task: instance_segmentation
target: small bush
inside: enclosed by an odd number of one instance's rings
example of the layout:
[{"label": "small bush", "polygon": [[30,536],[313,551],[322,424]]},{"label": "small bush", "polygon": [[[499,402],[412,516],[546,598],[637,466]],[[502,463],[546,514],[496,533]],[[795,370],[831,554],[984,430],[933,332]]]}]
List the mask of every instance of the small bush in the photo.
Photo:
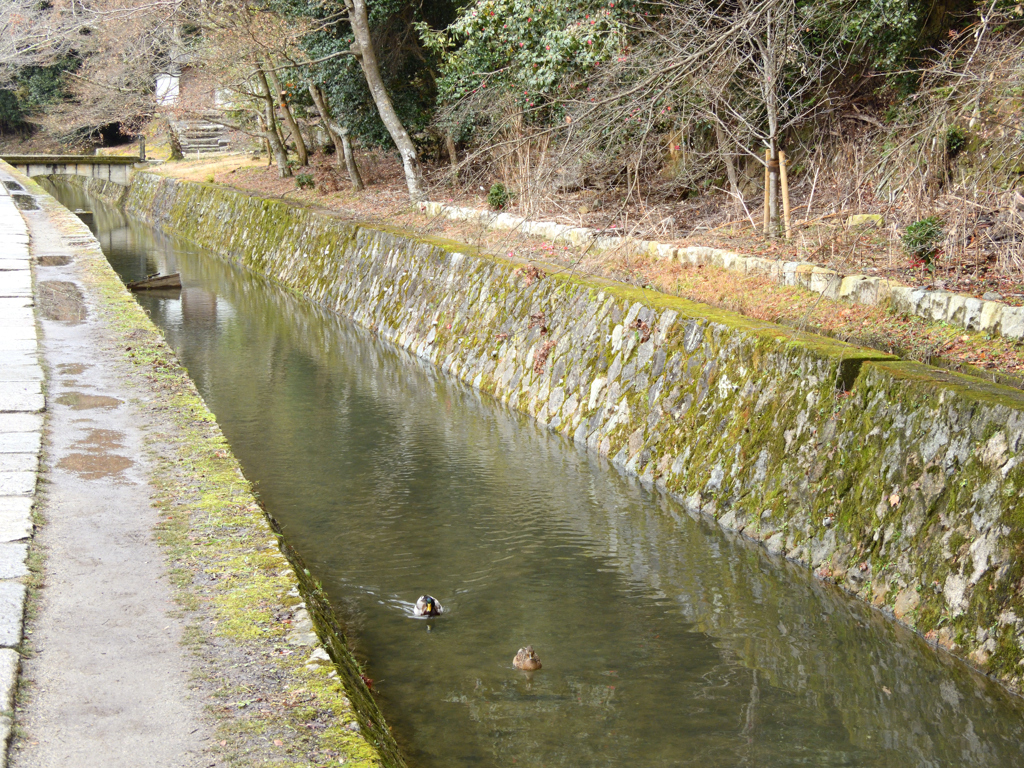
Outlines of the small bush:
[{"label": "small bush", "polygon": [[902,243],[905,250],[912,256],[918,259],[930,270],[934,270],[934,263],[945,235],[944,223],[939,217],[931,216],[908,225],[902,237]]},{"label": "small bush", "polygon": [[490,189],[487,196],[488,205],[494,210],[500,210],[505,208],[511,201],[514,194],[501,183],[494,183]]},{"label": "small bush", "polygon": [[300,189],[313,189],[315,182],[313,175],[308,173],[303,173],[295,176],[296,186]]},{"label": "small bush", "polygon": [[950,159],[954,158],[962,152],[966,147],[968,139],[968,135],[966,131],[958,126],[953,125],[947,129],[945,139],[947,155]]}]

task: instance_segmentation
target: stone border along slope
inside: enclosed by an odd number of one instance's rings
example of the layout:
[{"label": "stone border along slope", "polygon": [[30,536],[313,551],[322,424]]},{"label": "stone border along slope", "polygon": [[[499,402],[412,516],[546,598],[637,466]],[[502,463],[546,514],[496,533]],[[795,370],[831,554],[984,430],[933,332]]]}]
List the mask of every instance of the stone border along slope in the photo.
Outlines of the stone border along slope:
[{"label": "stone border along slope", "polygon": [[585,279],[478,252],[460,243],[416,236],[388,226],[356,224],[324,212],[223,187],[136,173],[124,204],[129,212],[263,275],[366,327],[584,447],[611,459],[622,470],[676,498],[691,515],[707,515],[831,580],[1020,691],[1024,678],[1024,392],[677,298],[600,279]]},{"label": "stone border along slope", "polygon": [[[155,535],[165,545],[171,565],[198,567],[178,594],[183,606],[196,599],[196,589],[213,607],[211,643],[237,642],[247,667],[257,657],[269,678],[283,682],[287,692],[315,710],[314,720],[324,728],[309,732],[284,716],[259,712],[272,702],[253,703],[230,715],[242,733],[266,734],[267,729],[257,718],[270,717],[285,730],[283,746],[263,747],[263,753],[230,754],[231,746],[223,748],[231,760],[267,757],[304,746],[290,741],[315,738],[340,754],[346,766],[404,768],[405,762],[351,652],[343,629],[322,590],[298,554],[284,540],[277,522],[258,504],[215,421],[157,329],[118,279],[88,227],[34,182],[0,160],[0,180],[9,179],[63,229],[104,301],[106,319],[120,336],[125,359],[164,393],[152,407],[174,413],[184,434],[171,438],[173,452],[159,460],[152,483],[163,492],[170,523]],[[6,382],[17,370],[6,365],[18,334],[8,331],[9,324],[32,309],[31,286],[18,297],[17,311],[7,315],[6,292],[0,295],[0,319],[5,331],[0,346],[0,458],[23,438],[37,463],[44,405],[38,379],[33,386]],[[20,643],[24,586],[18,583],[0,580],[0,695],[6,695],[0,722],[3,737],[9,740],[18,654],[6,648]],[[22,496],[0,498],[0,540],[26,538],[32,531],[30,511],[36,479],[36,462]],[[29,284],[30,242],[24,220],[5,214],[5,197],[0,192],[0,243],[25,266],[22,284]],[[0,542],[0,579],[7,579],[12,568]],[[111,193],[124,195],[125,187],[94,178]],[[18,587],[19,604],[8,601],[7,583]],[[22,405],[34,421],[30,431],[21,412],[7,412]],[[6,256],[0,256],[0,288],[5,287]],[[185,486],[185,502],[167,486]],[[17,626],[17,638],[8,644],[8,626]],[[269,660],[260,643],[273,643]],[[0,750],[0,768],[6,764],[6,746]],[[6,472],[0,475],[4,494],[8,494]],[[35,318],[29,324],[35,346]],[[293,703],[285,712],[304,710]]]},{"label": "stone border along slope", "polygon": [[0,768],[7,764],[7,745],[11,735],[14,698],[20,659],[18,651],[22,638],[26,585],[20,580],[28,575],[26,542],[33,534],[31,513],[40,455],[44,402],[42,390],[43,372],[39,362],[30,265],[28,229],[16,205],[30,199],[21,184],[0,173]]},{"label": "stone border along slope", "polygon": [[688,265],[709,265],[741,273],[767,276],[784,285],[799,285],[830,299],[842,299],[865,305],[876,305],[889,301],[895,311],[937,322],[944,322],[970,330],[987,332],[1014,339],[1024,339],[1024,307],[1010,306],[1002,302],[983,300],[946,291],[909,287],[888,279],[861,275],[844,275],[809,262],[782,261],[738,254],[727,250],[701,246],[679,246],[629,237],[603,235],[597,230],[529,219],[508,214],[435,202],[419,203],[420,210],[430,216],[475,222],[491,228],[514,230],[551,241],[592,248],[596,252],[624,250],[643,253]]}]

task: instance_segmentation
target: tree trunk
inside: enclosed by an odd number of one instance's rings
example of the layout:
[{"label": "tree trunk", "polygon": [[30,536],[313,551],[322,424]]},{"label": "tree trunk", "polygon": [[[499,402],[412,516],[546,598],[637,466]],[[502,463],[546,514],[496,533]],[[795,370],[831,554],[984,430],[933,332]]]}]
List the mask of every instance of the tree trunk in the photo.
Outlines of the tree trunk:
[{"label": "tree trunk", "polygon": [[446,149],[450,162],[453,178],[457,180],[459,171],[456,146],[451,131],[446,131],[444,136]]},{"label": "tree trunk", "polygon": [[426,200],[427,192],[422,171],[415,146],[394,109],[393,104],[384,86],[373,47],[370,34],[365,0],[345,0],[349,20],[355,39],[353,50],[363,70],[368,86],[383,122],[401,155],[410,198],[415,201]]},{"label": "tree trunk", "polygon": [[[274,90],[274,94],[281,108],[284,119],[293,138],[295,145],[298,162],[302,166],[308,166],[308,154],[304,139],[288,105],[285,97],[285,93],[281,88],[280,83],[272,66],[265,71]],[[269,62],[273,66],[273,61]]]},{"label": "tree trunk", "polygon": [[345,163],[348,171],[353,191],[361,191],[364,187],[359,170],[352,151],[347,128],[333,123],[329,106],[321,90],[316,84],[310,83],[309,90],[314,103],[335,145],[338,156],[338,164]]},{"label": "tree trunk", "polygon": [[773,135],[770,140],[769,186],[770,236],[777,237],[780,231],[779,201],[780,197],[780,172],[779,151],[776,139]]},{"label": "tree trunk", "polygon": [[726,168],[726,172],[730,187],[738,208],[743,208],[743,197],[739,187],[738,176],[735,164],[734,156],[732,150],[732,143],[726,134],[721,124],[716,121],[715,125],[716,137],[720,155]]},{"label": "tree trunk", "polygon": [[168,118],[167,122],[169,143],[170,147],[170,155],[169,160],[174,161],[184,159],[184,154],[182,149],[179,135],[172,119]]},{"label": "tree trunk", "polygon": [[262,91],[261,95],[264,102],[264,119],[266,123],[265,136],[273,151],[279,170],[279,175],[283,178],[292,176],[291,168],[288,166],[287,153],[277,132],[275,115],[274,100],[265,75],[261,67],[257,64],[256,68],[257,80]]}]

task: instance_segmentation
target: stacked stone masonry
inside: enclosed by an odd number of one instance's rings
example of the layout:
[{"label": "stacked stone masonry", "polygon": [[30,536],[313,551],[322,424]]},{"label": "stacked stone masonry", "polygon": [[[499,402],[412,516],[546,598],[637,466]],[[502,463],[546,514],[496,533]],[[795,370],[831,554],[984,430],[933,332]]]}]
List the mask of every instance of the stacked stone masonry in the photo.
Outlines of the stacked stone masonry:
[{"label": "stacked stone masonry", "polygon": [[706,515],[763,543],[769,550],[803,563],[1019,689],[1024,655],[1024,465],[1024,393],[665,295],[598,280],[582,280],[529,265],[480,255],[462,245],[349,222],[331,215],[218,187],[137,174],[125,202],[130,212],[283,284],[366,327],[521,412],[677,499],[692,515]]}]

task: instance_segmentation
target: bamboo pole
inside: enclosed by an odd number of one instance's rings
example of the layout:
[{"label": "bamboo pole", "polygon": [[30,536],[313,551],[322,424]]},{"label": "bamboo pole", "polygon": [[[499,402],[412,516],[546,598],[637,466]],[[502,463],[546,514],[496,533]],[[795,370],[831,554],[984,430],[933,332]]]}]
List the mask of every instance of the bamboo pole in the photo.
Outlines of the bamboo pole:
[{"label": "bamboo pole", "polygon": [[787,240],[791,239],[792,232],[790,210],[790,203],[788,185],[786,156],[784,151],[779,151],[780,165],[780,176],[783,204],[785,231],[785,236]]},{"label": "bamboo pole", "polygon": [[771,161],[770,154],[771,150],[766,147],[765,154],[765,173],[764,216],[763,232],[766,237],[770,234],[770,162]]}]

